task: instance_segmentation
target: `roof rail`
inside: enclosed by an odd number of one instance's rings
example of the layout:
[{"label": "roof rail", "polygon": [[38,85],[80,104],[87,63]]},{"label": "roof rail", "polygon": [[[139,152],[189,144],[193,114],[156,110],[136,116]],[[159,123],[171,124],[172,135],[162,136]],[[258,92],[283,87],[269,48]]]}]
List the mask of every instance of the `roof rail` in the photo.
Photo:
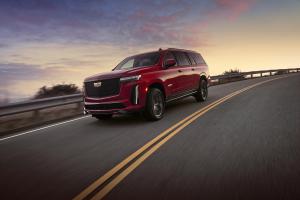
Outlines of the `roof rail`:
[{"label": "roof rail", "polygon": [[184,49],[174,48],[169,48],[166,50],[173,50],[186,51],[195,52],[198,53],[196,51]]}]

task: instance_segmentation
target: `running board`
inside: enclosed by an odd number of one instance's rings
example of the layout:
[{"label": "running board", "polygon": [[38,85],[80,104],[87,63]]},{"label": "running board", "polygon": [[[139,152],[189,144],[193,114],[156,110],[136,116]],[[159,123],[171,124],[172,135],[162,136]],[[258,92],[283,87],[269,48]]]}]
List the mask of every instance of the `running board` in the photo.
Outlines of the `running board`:
[{"label": "running board", "polygon": [[198,92],[196,91],[198,90],[193,90],[193,91],[177,96],[176,96],[166,100],[166,104],[167,103],[180,99],[190,96]]}]

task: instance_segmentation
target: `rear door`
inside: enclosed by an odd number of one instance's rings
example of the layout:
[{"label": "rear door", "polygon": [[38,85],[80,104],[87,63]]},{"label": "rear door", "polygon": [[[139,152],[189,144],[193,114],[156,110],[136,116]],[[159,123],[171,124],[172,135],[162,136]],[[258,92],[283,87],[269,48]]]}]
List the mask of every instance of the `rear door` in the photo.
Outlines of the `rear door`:
[{"label": "rear door", "polygon": [[180,78],[180,87],[180,92],[184,93],[189,91],[193,89],[195,89],[194,84],[192,66],[187,54],[183,51],[174,51],[173,53],[175,56],[176,60],[178,64],[179,69],[179,73],[181,73]]}]

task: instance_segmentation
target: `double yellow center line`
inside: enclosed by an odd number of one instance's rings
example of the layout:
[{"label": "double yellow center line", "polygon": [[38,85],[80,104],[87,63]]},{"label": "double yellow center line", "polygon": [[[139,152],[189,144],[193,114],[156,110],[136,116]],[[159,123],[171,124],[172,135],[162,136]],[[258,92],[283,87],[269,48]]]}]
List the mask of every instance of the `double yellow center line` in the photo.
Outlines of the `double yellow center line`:
[{"label": "double yellow center line", "polygon": [[205,113],[231,98],[241,93],[259,85],[272,81],[286,77],[274,78],[254,84],[242,89],[232,93],[216,101],[193,113],[169,128],[164,131],[129,156],[114,167],[101,177],[94,182],[73,199],[75,200],[81,200],[85,199],[100,200],[106,195],[118,184],[128,175],[159,148],[183,129]]}]

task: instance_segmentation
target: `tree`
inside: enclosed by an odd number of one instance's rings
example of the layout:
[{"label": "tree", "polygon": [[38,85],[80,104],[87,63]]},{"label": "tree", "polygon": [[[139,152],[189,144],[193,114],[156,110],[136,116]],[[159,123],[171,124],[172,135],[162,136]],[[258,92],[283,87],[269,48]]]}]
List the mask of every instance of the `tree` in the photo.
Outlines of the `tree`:
[{"label": "tree", "polygon": [[237,69],[230,69],[230,70],[223,72],[223,75],[229,76],[225,78],[223,78],[221,82],[224,83],[234,81],[245,79],[245,77],[242,73],[241,70]]},{"label": "tree", "polygon": [[228,70],[227,72],[227,69],[224,73],[223,71],[223,75],[232,75],[241,74],[241,70],[237,69],[232,69]]},{"label": "tree", "polygon": [[81,92],[79,88],[74,84],[57,84],[51,87],[44,86],[40,88],[36,94],[34,95],[33,99],[38,99],[52,97],[65,95],[76,94]]}]

